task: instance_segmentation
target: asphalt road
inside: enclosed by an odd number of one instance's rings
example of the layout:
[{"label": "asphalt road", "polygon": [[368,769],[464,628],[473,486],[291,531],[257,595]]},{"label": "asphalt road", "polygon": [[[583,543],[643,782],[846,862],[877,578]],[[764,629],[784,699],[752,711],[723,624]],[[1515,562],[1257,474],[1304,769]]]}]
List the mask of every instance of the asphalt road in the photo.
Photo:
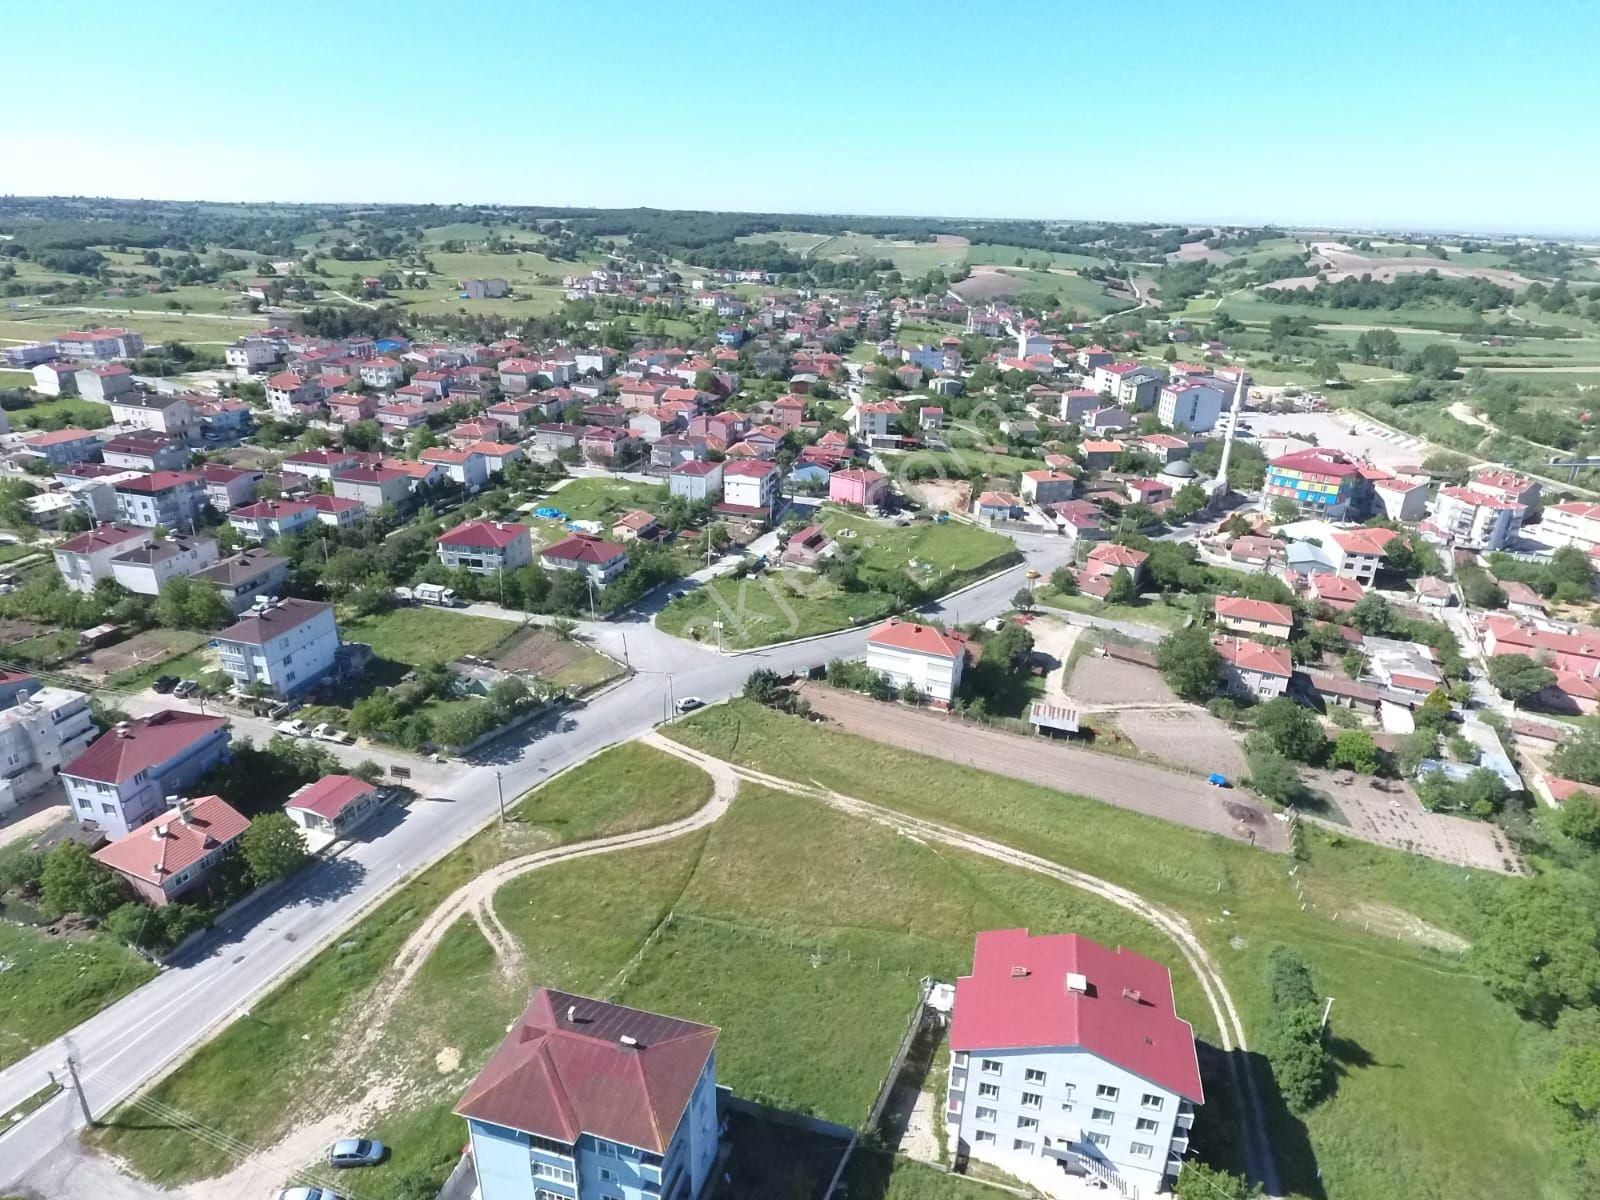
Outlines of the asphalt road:
[{"label": "asphalt road", "polygon": [[[423,869],[497,818],[501,786],[508,801],[560,770],[608,746],[642,734],[670,714],[673,700],[692,695],[711,701],[737,692],[750,672],[762,666],[783,673],[865,653],[866,628],[730,656],[656,631],[649,610],[621,623],[580,623],[580,633],[608,653],[631,663],[636,674],[582,706],[520,730],[463,764],[416,770],[421,799],[371,823],[344,853],[305,870],[285,891],[267,897],[214,932],[195,951],[144,986],[0,1073],[0,1113],[44,1087],[52,1071],[59,1076],[70,1051],[80,1064],[85,1096],[98,1116],[165,1072],[341,932],[410,876]],[[1070,544],[1053,536],[1019,538],[1025,562],[928,607],[927,613],[968,622],[1004,612],[1031,567],[1046,575],[1070,556]],[[0,1138],[0,1188],[20,1181],[84,1125],[77,1106],[65,1091]],[[264,723],[238,718],[239,731],[262,739],[269,731]],[[361,750],[351,758],[380,757]]]}]

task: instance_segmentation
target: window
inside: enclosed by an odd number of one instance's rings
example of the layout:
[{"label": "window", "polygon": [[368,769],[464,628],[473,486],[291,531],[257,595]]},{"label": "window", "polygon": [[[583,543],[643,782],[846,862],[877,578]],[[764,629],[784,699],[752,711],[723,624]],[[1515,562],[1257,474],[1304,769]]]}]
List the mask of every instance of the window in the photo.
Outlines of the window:
[{"label": "window", "polygon": [[1115,1102],[1119,1098],[1120,1092],[1118,1088],[1109,1085],[1101,1084],[1096,1087],[1096,1098],[1108,1100]]},{"label": "window", "polygon": [[1164,1099],[1159,1095],[1146,1093],[1141,1096],[1141,1107],[1148,1109],[1159,1109],[1163,1107]]},{"label": "window", "polygon": [[1151,1157],[1152,1151],[1152,1146],[1146,1143],[1132,1142],[1129,1147],[1130,1156],[1137,1158],[1147,1158]]},{"label": "window", "polygon": [[616,1178],[615,1172],[609,1168],[603,1167],[599,1169],[599,1176],[602,1182],[613,1182]]},{"label": "window", "polygon": [[1035,1084],[1044,1084],[1046,1080],[1045,1072],[1037,1069],[1030,1068],[1025,1070],[1025,1082]]},{"label": "window", "polygon": [[974,1142],[982,1144],[993,1144],[996,1140],[996,1136],[994,1132],[986,1130],[976,1130],[974,1137]]},{"label": "window", "polygon": [[999,1089],[997,1085],[985,1083],[979,1083],[978,1094],[980,1098],[998,1099],[999,1094]]},{"label": "window", "polygon": [[1022,1116],[1017,1117],[1017,1128],[1024,1130],[1034,1130],[1038,1128],[1039,1122],[1037,1118]]},{"label": "window", "polygon": [[975,1111],[976,1120],[985,1121],[993,1121],[996,1117],[997,1111],[994,1107],[978,1106]]},{"label": "window", "polygon": [[1074,1105],[1072,1101],[1063,1101],[1060,1106],[1062,1112],[1072,1112],[1074,1109]]},{"label": "window", "polygon": [[1042,1107],[1042,1094],[1024,1091],[1021,1095],[1021,1106],[1027,1108],[1033,1108],[1037,1109]]},{"label": "window", "polygon": [[1096,1107],[1092,1111],[1092,1120],[1099,1122],[1110,1123],[1115,1119],[1112,1110]]},{"label": "window", "polygon": [[1003,1068],[1002,1064],[999,1060],[985,1059],[981,1061],[981,1069],[983,1073],[997,1075],[1001,1074]]},{"label": "window", "polygon": [[1034,1152],[1034,1143],[1030,1141],[1022,1139],[1014,1139],[1013,1144],[1013,1150],[1030,1154]]},{"label": "window", "polygon": [[541,1162],[535,1160],[532,1165],[532,1175],[536,1178],[544,1178],[567,1184],[573,1183],[575,1178],[573,1171],[567,1168]]},{"label": "window", "polygon": [[1107,1147],[1110,1143],[1110,1136],[1106,1134],[1097,1132],[1091,1132],[1087,1134],[1087,1139],[1090,1144],[1099,1147]]},{"label": "window", "polygon": [[1152,1119],[1144,1118],[1139,1118],[1136,1122],[1136,1131],[1141,1132],[1155,1132],[1158,1127],[1158,1122]]}]

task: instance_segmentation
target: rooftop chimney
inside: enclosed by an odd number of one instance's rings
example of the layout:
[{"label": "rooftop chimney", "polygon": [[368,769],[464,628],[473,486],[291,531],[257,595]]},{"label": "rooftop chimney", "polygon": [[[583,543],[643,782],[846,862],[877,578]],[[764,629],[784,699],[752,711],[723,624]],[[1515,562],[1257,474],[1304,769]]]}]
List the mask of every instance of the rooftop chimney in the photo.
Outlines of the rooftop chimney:
[{"label": "rooftop chimney", "polygon": [[637,1048],[639,1044],[636,1038],[630,1035],[624,1034],[618,1039],[623,1046],[631,1048]]},{"label": "rooftop chimney", "polygon": [[1135,988],[1124,988],[1122,991],[1122,997],[1136,1003],[1141,1003],[1141,994],[1139,990]]},{"label": "rooftop chimney", "polygon": [[131,738],[133,734],[129,725],[127,722],[121,722],[115,726],[114,733],[120,738]]},{"label": "rooftop chimney", "polygon": [[567,1011],[566,1018],[569,1023],[575,1023],[576,1019],[576,1005],[569,1005]]},{"label": "rooftop chimney", "polygon": [[1030,973],[1029,969],[1025,966],[1016,965],[1011,968],[1011,978],[1023,978],[1028,977]]}]

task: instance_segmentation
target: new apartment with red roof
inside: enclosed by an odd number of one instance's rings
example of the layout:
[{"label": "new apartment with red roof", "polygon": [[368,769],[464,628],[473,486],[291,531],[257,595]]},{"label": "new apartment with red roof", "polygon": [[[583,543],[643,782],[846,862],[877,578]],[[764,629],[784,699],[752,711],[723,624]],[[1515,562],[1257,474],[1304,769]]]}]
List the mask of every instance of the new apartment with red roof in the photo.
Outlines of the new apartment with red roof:
[{"label": "new apartment with red roof", "polygon": [[439,537],[437,544],[438,557],[446,567],[463,569],[480,574],[491,574],[530,565],[532,561],[532,546],[529,528],[519,523],[482,520],[469,520],[459,524]]},{"label": "new apartment with red roof", "polygon": [[94,432],[73,428],[68,428],[25,436],[22,443],[25,450],[41,457],[52,466],[60,466],[99,459],[101,452],[101,442]]},{"label": "new apartment with red roof", "polygon": [[1358,516],[1365,512],[1372,499],[1372,485],[1357,462],[1344,452],[1329,447],[1312,447],[1273,458],[1267,469],[1264,490],[1265,497],[1291,500],[1302,511],[1337,520]]},{"label": "new apartment with red roof", "polygon": [[595,587],[603,587],[626,568],[628,561],[627,551],[621,546],[584,534],[574,534],[546,547],[540,552],[540,565],[547,570],[581,571]]},{"label": "new apartment with red roof", "polygon": [[1077,934],[1030,935],[1026,928],[981,932],[976,939],[972,973],[957,980],[949,1036],[951,1058],[945,1122],[957,1133],[958,1153],[995,1164],[1053,1194],[1065,1168],[1096,1177],[1121,1195],[1155,1195],[1180,1168],[1197,1106],[1205,1102],[1192,1027],[1176,1015],[1170,972],[1161,964],[1125,949],[1112,950]]},{"label": "new apartment with red roof", "polygon": [[718,1154],[715,1047],[719,1031],[713,1027],[542,987],[461,1098],[455,1111],[467,1121],[480,1200],[611,1200],[649,1196],[696,1200],[705,1192]]},{"label": "new apartment with red roof", "polygon": [[149,529],[123,524],[103,524],[92,530],[75,536],[55,547],[53,553],[58,570],[67,588],[82,593],[92,593],[99,580],[113,577],[113,559],[129,550],[150,545],[153,540]]},{"label": "new apartment with red roof", "polygon": [[199,474],[186,471],[157,471],[118,482],[113,485],[119,517],[123,522],[148,528],[159,526],[172,530],[191,530],[206,502],[205,484]]},{"label": "new apartment with red roof", "polygon": [[302,501],[267,499],[233,509],[228,515],[229,524],[247,537],[258,542],[264,542],[277,537],[295,533],[317,521],[317,509]]},{"label": "new apartment with red roof", "polygon": [[75,817],[98,826],[110,838],[120,838],[166,807],[166,797],[177,794],[227,758],[230,731],[225,719],[181,710],[165,710],[118,725],[99,737],[81,754],[61,768],[60,774]]},{"label": "new apartment with red roof", "polygon": [[[1477,550],[1500,550],[1515,541],[1526,513],[1524,506],[1501,495],[1471,487],[1448,486],[1441,488],[1435,501],[1433,522],[1455,547]],[[1542,535],[1549,541],[1552,530],[1559,534],[1566,514],[1557,511],[1569,506],[1558,505],[1546,511],[1544,520],[1540,527]]]},{"label": "new apartment with red roof", "polygon": [[1231,632],[1249,635],[1261,635],[1287,641],[1292,633],[1294,614],[1290,606],[1241,597],[1217,596],[1214,601],[1214,611],[1218,628]]},{"label": "new apartment with red roof", "polygon": [[127,880],[141,897],[155,907],[167,905],[200,885],[248,828],[251,822],[217,794],[191,800],[180,798],[172,808],[95,852],[94,858]]},{"label": "new apartment with red roof", "polygon": [[958,693],[966,662],[968,645],[965,635],[920,622],[892,618],[873,629],[868,636],[866,661],[868,668],[885,675],[897,690],[909,684],[933,705],[947,707]]},{"label": "new apartment with red roof", "polygon": [[1294,673],[1290,650],[1285,646],[1271,646],[1252,640],[1235,636],[1213,638],[1213,644],[1222,659],[1226,686],[1231,693],[1264,701],[1284,696]]}]

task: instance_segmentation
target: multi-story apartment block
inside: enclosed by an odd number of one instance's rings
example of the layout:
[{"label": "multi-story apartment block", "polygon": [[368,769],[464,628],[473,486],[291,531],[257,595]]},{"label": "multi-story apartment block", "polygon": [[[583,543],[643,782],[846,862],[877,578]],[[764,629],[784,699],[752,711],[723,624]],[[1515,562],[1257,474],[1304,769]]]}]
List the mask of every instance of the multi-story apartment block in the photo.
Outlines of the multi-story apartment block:
[{"label": "multi-story apartment block", "polygon": [[219,665],[241,691],[261,682],[276,696],[296,694],[329,674],[335,667],[340,646],[340,639],[331,604],[294,598],[254,604],[237,622],[215,636]]},{"label": "multi-story apartment block", "polygon": [[17,690],[10,705],[0,710],[0,814],[4,814],[52,780],[61,767],[82,753],[94,739],[95,731],[86,694],[75,690],[39,685],[32,681]]},{"label": "multi-story apartment block", "polygon": [[204,483],[198,474],[186,471],[157,471],[152,473],[119,482],[114,485],[119,516],[123,522],[148,528],[160,526],[172,530],[191,530],[206,502]]},{"label": "multi-story apartment block", "polygon": [[151,544],[152,537],[148,529],[119,524],[104,524],[94,529],[75,536],[53,549],[57,567],[67,588],[82,593],[92,592],[99,580],[114,577],[113,560],[119,555]]},{"label": "multi-story apartment block", "polygon": [[462,523],[441,535],[437,542],[438,557],[446,567],[465,569],[478,574],[490,574],[529,565],[532,561],[532,545],[529,527],[518,523],[472,520]]},{"label": "multi-story apartment block", "polygon": [[111,839],[122,837],[165,807],[167,796],[175,795],[227,758],[230,734],[225,719],[181,710],[165,710],[115,726],[62,768],[60,774],[75,817],[94,823]]}]

